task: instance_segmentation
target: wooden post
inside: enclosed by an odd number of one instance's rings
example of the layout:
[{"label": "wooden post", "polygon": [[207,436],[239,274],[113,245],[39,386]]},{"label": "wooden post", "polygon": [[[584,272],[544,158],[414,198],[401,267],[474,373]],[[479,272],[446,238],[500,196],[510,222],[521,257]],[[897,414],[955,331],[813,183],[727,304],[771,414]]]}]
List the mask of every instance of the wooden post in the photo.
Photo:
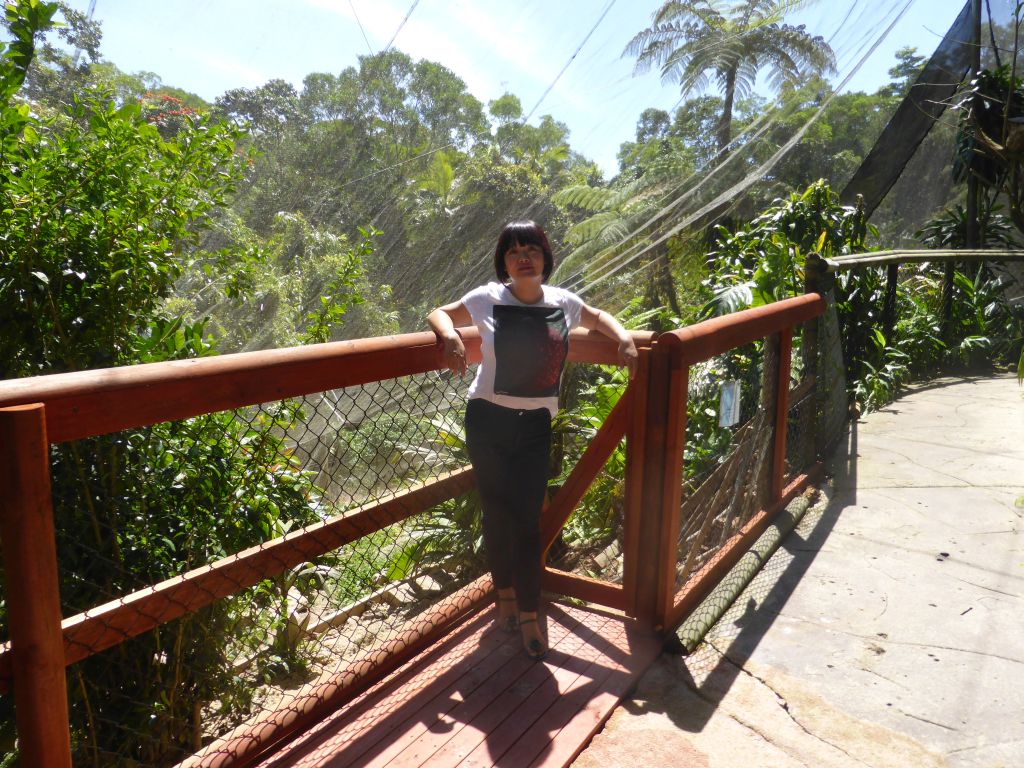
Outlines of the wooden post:
[{"label": "wooden post", "polygon": [[949,261],[944,264],[944,277],[942,287],[942,307],[941,312],[940,335],[943,341],[949,342],[952,329],[952,314],[953,294],[955,271],[955,262]]},{"label": "wooden post", "polygon": [[891,346],[893,342],[893,334],[896,322],[896,302],[899,264],[894,263],[887,266],[886,290],[883,311],[883,331],[887,346]]},{"label": "wooden post", "polygon": [[681,360],[679,339],[668,333],[654,345],[648,368],[646,392],[638,390],[637,401],[643,400],[642,447],[643,466],[637,469],[640,485],[639,513],[635,526],[636,545],[626,550],[635,552],[631,569],[634,581],[626,602],[632,605],[639,623],[656,631],[663,630],[672,606],[675,584],[680,509],[682,460],[685,437],[688,369]]},{"label": "wooden post", "polygon": [[[813,377],[815,390],[819,391],[821,376],[820,355],[820,342],[823,317],[816,317],[804,323],[801,340],[801,357],[804,377]],[[817,458],[818,410],[820,399],[816,393],[812,397],[810,406],[805,405],[801,410],[801,426],[800,430],[801,444],[801,469]],[[808,254],[805,263],[805,293],[816,293],[828,299],[829,276],[826,263],[819,254],[813,252]]]},{"label": "wooden post", "polygon": [[793,332],[791,327],[779,332],[778,344],[777,367],[775,385],[773,453],[769,503],[775,503],[781,498],[784,486],[786,459],[787,430],[789,399],[789,385],[791,366],[792,340]]},{"label": "wooden post", "polygon": [[6,585],[7,614],[11,644],[15,709],[20,765],[71,768],[69,725],[61,614],[49,467],[49,445],[46,433],[44,405],[34,404],[0,409],[0,528]]},{"label": "wooden post", "polygon": [[626,452],[623,551],[623,587],[625,595],[625,614],[637,618],[638,565],[640,560],[640,534],[643,512],[643,494],[645,469],[647,462],[645,455],[647,414],[650,375],[651,349],[639,348],[636,378],[632,384],[634,391],[626,437]]}]

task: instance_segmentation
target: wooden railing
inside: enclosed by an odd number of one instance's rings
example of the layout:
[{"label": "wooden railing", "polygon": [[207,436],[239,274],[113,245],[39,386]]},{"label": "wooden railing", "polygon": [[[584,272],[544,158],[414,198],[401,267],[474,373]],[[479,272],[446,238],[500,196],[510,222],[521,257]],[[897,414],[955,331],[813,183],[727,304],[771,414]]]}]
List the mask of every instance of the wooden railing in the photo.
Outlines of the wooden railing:
[{"label": "wooden railing", "polygon": [[879,251],[844,255],[826,259],[815,253],[808,255],[806,274],[808,292],[826,292],[828,275],[864,267],[886,267],[886,291],[882,310],[883,326],[882,330],[886,339],[891,338],[896,322],[896,299],[900,265],[930,263],[945,264],[942,291],[942,335],[946,336],[951,315],[955,264],[981,264],[987,262],[1015,262],[1024,261],[1024,250],[1014,249],[914,249]]},{"label": "wooden railing", "polygon": [[[10,683],[14,694],[22,765],[71,766],[64,677],[68,665],[356,539],[465,492],[473,484],[472,469],[463,468],[140,591],[61,620],[49,471],[50,444],[442,368],[441,349],[432,333],[415,334],[0,382],[0,516],[10,641],[0,652],[0,683]],[[824,299],[811,294],[660,335],[636,333],[640,370],[545,511],[542,521],[543,544],[548,548],[624,436],[627,448],[623,583],[613,584],[547,568],[543,585],[549,590],[620,610],[658,633],[675,625],[733,562],[779,507],[808,481],[807,474],[785,478],[786,420],[793,328],[823,313]],[[764,338],[776,339],[779,355],[773,391],[774,436],[769,503],[762,512],[678,593],[675,589],[689,366],[736,347]],[[481,577],[415,619],[384,646],[357,658],[337,673],[317,681],[282,710],[269,713],[213,744],[188,764],[218,766],[248,764],[283,737],[309,725],[346,702],[448,631],[452,624],[483,604],[492,590],[489,577]],[[570,361],[615,364],[616,345],[598,334],[572,333]],[[462,329],[471,363],[480,361],[479,338],[473,329]]]}]

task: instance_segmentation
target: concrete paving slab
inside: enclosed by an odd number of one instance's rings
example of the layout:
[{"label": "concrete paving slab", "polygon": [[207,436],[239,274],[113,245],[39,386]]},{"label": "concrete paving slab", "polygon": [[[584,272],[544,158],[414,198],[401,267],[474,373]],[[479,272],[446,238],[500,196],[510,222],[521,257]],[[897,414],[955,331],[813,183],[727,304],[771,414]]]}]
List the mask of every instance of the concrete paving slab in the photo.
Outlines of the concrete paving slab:
[{"label": "concrete paving slab", "polygon": [[913,389],[888,408],[861,418],[832,462],[832,478],[821,497],[694,653],[684,658],[664,654],[574,764],[579,768],[652,764],[708,768],[817,766],[899,768],[1024,768],[1024,392],[1011,376],[985,379],[946,379]]}]

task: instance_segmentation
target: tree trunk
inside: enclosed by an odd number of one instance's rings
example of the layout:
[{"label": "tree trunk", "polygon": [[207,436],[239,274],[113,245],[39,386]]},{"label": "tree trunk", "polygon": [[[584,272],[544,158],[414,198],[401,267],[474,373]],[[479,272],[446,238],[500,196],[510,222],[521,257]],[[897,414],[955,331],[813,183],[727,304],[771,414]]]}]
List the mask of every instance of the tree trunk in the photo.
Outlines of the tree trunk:
[{"label": "tree trunk", "polygon": [[725,159],[729,153],[728,146],[731,140],[731,123],[735,92],[736,69],[734,66],[726,73],[722,112],[716,128],[716,134],[718,146],[718,156],[720,160]]}]

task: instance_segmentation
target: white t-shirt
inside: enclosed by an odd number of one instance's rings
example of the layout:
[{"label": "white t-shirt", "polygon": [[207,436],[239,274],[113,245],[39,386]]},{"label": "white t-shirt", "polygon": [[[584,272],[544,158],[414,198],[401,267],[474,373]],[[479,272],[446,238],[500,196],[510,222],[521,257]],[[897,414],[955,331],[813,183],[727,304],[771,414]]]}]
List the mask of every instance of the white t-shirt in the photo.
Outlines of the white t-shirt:
[{"label": "white t-shirt", "polygon": [[525,409],[547,408],[553,416],[557,413],[559,381],[568,350],[568,333],[579,324],[584,303],[578,296],[561,288],[543,285],[543,297],[534,304],[520,302],[505,284],[490,282],[467,293],[461,300],[479,331],[482,345],[482,362],[469,389],[468,398],[482,398],[508,408]]}]

